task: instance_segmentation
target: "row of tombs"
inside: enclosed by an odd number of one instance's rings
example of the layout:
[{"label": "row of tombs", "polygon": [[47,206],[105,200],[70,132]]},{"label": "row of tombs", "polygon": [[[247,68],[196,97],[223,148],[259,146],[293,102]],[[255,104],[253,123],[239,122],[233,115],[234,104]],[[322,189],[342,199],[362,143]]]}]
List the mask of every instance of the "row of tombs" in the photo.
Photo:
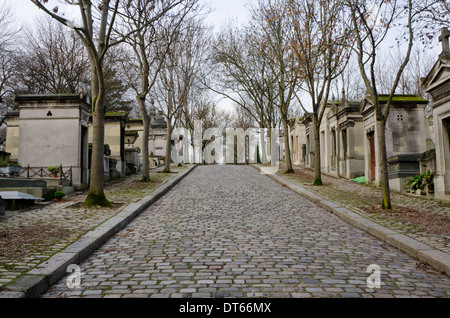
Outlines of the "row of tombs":
[{"label": "row of tombs", "polygon": [[[88,97],[83,95],[24,95],[16,97],[20,111],[7,113],[7,125],[6,151],[10,159],[19,162],[21,166],[36,169],[61,164],[66,169],[71,168],[71,183],[63,185],[82,189],[88,184],[92,135],[89,131],[92,126]],[[401,192],[407,180],[415,175],[429,170],[435,173],[435,197],[448,200],[450,196],[450,156],[449,152],[450,128],[450,61],[441,57],[424,82],[433,97],[432,117],[423,116],[429,101],[413,95],[395,95],[386,126],[386,142],[389,166],[390,189]],[[321,167],[324,172],[350,179],[364,176],[366,182],[379,183],[380,168],[377,155],[378,147],[374,109],[368,99],[358,102],[349,102],[344,98],[340,101],[328,104],[320,127],[321,147]],[[141,171],[141,156],[139,147],[142,143],[142,119],[129,119],[125,113],[107,113],[105,117],[105,140],[104,163],[106,180]],[[314,127],[310,116],[306,114],[301,118],[292,118],[290,122],[289,138],[293,163],[309,167],[314,167]],[[150,162],[153,167],[164,164],[167,125],[162,115],[153,108],[149,114],[152,118],[149,138]],[[2,180],[0,188],[9,187],[10,180]],[[379,95],[381,105],[386,102],[387,96]],[[46,180],[55,184],[58,180]]]},{"label": "row of tombs", "polygon": [[[7,123],[6,142],[4,150],[0,152],[1,160],[15,163],[18,167],[12,171],[4,169],[12,167],[2,167],[0,173],[0,191],[20,191],[41,198],[49,188],[55,188],[68,193],[88,187],[89,181],[89,174],[92,145],[92,120],[89,96],[81,94],[67,94],[63,95],[19,95],[15,97],[19,105],[18,110],[6,113]],[[142,168],[142,156],[141,151],[143,123],[141,119],[131,119],[123,112],[105,113],[104,180],[109,180],[140,172]],[[165,156],[167,124],[162,113],[152,108],[149,114],[151,118],[149,138],[150,168],[155,168],[164,164]],[[59,168],[57,176],[52,178],[49,171],[52,167]]]},{"label": "row of tombs", "polygon": [[[427,76],[422,79],[422,88],[431,98],[431,102],[415,95],[394,95],[385,128],[385,135],[390,189],[399,192],[408,191],[433,196],[437,199],[450,200],[450,50],[448,42],[449,32],[445,27],[440,38],[443,43],[443,49],[437,61]],[[368,98],[357,102],[347,101],[343,95],[342,100],[328,103],[319,129],[320,139],[320,164],[322,172],[352,180],[379,185],[381,169],[379,159],[378,128],[375,118],[374,107]],[[307,167],[314,167],[315,154],[314,147],[314,127],[310,113],[300,118],[292,117],[290,121],[289,136],[293,163]],[[378,103],[383,107],[388,101],[388,95],[379,95]]]},{"label": "row of tombs", "polygon": [[[441,34],[442,52],[428,75],[422,79],[422,88],[431,98],[431,102],[420,97],[411,95],[395,95],[385,128],[390,188],[395,191],[403,191],[407,182],[418,175],[425,175],[429,170],[433,175],[432,189],[427,186],[425,193],[439,199],[450,200],[450,60],[449,31],[444,27]],[[89,96],[75,95],[25,95],[16,97],[20,111],[7,113],[6,153],[23,167],[34,169],[58,165],[71,175],[68,186],[76,188],[86,187],[89,182],[89,145],[93,136],[89,131],[92,125]],[[368,98],[358,102],[349,102],[343,97],[341,101],[328,103],[319,132],[320,136],[321,170],[336,176],[362,180],[379,185],[381,168],[378,156],[378,133],[373,106]],[[105,178],[113,178],[140,171],[142,158],[139,147],[142,143],[143,120],[128,118],[125,113],[111,113],[105,115]],[[294,163],[308,167],[314,167],[314,127],[310,116],[306,114],[301,118],[294,118],[290,121],[289,138]],[[151,126],[148,142],[151,155],[150,163],[154,167],[165,162],[167,125],[162,114],[152,107],[150,114]],[[183,138],[185,162],[191,162],[188,138]],[[182,136],[170,141],[173,149],[178,149]],[[387,103],[387,95],[379,95],[379,104]],[[64,186],[60,179],[57,185]],[[0,181],[0,187],[7,183]]]}]

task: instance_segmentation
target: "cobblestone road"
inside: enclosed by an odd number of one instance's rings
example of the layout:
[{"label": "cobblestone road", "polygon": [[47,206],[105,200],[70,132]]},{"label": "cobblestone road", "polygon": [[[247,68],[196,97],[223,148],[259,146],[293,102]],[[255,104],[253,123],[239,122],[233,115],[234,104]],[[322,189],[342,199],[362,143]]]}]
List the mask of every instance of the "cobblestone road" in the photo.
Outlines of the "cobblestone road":
[{"label": "cobblestone road", "polygon": [[[261,175],[254,168],[243,166],[199,166],[169,193],[110,240],[81,264],[81,287],[74,289],[68,289],[65,277],[42,297],[256,297],[450,297],[450,278],[420,264],[415,259],[355,228],[265,176]],[[381,270],[381,288],[367,288],[367,267],[372,264],[378,265]]]}]

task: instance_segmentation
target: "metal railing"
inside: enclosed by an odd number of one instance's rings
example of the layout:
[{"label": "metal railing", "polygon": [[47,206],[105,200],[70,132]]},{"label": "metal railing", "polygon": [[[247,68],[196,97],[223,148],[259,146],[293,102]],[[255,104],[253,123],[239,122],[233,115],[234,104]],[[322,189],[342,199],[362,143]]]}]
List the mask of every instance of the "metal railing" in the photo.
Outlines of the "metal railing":
[{"label": "metal railing", "polygon": [[65,169],[61,164],[59,167],[59,171],[56,173],[52,173],[45,168],[44,167],[36,168],[32,168],[28,165],[26,168],[22,167],[19,175],[20,177],[24,177],[28,179],[35,178],[41,178],[48,177],[59,178],[59,185],[62,185],[63,181],[63,179],[68,179],[69,181],[69,185],[72,186],[73,184],[72,171],[72,167],[66,168],[66,170],[63,169]]}]

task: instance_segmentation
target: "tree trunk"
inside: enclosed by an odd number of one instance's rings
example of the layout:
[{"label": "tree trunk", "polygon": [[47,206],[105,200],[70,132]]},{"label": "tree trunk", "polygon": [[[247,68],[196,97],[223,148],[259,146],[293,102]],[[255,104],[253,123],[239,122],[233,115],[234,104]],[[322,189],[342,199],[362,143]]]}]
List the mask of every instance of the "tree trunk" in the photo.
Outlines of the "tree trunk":
[{"label": "tree trunk", "polygon": [[111,206],[111,203],[107,199],[104,193],[104,128],[105,116],[104,111],[105,89],[102,69],[96,74],[98,86],[97,94],[93,100],[93,138],[91,163],[90,186],[89,191],[84,204],[87,206]]},{"label": "tree trunk", "polygon": [[92,42],[85,42],[86,49],[90,60],[91,76],[91,88],[93,108],[92,110],[93,116],[93,138],[91,164],[91,169],[90,186],[88,194],[84,203],[87,206],[111,206],[104,193],[104,144],[105,102],[105,83],[102,58],[99,56],[99,52],[104,52],[106,49],[106,26],[108,17],[109,5],[109,1],[102,1],[103,9],[99,33],[97,50],[93,45],[93,23],[91,9],[92,4],[88,1],[79,2],[80,10],[82,5],[87,13],[87,19],[85,27],[88,28],[89,36]]},{"label": "tree trunk", "polygon": [[292,165],[292,163],[290,153],[289,141],[288,126],[286,116],[283,116],[282,120],[284,135],[285,158],[286,164],[286,168],[285,173],[293,173],[294,171]]},{"label": "tree trunk", "polygon": [[148,113],[145,107],[145,98],[138,97],[137,100],[142,117],[143,124],[142,147],[142,156],[143,160],[142,165],[142,177],[141,182],[147,182],[151,181],[150,177],[149,150],[149,141],[150,119]]},{"label": "tree trunk", "polygon": [[[89,192],[90,192],[96,195],[103,195],[104,167],[104,116],[95,111],[93,115],[93,130],[92,128],[93,136],[91,166],[90,187]],[[95,108],[99,108],[98,106]]]},{"label": "tree trunk", "polygon": [[385,124],[381,121],[377,120],[376,125],[377,123],[377,132],[379,153],[378,157],[380,161],[380,185],[382,189],[382,209],[392,209],[391,203],[389,182],[388,175],[388,171],[387,154],[385,138]]},{"label": "tree trunk", "polygon": [[315,155],[314,164],[315,174],[314,185],[319,186],[323,185],[323,184],[321,176],[321,161],[320,140],[320,126],[314,118],[313,122],[314,130],[314,157]]}]

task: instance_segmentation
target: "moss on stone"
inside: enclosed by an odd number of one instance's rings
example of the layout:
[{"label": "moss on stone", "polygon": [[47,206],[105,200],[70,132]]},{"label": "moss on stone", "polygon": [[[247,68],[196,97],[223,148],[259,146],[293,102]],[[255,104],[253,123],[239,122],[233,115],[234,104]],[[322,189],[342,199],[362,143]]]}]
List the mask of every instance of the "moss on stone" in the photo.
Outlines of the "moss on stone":
[{"label": "moss on stone", "polygon": [[322,186],[323,184],[322,180],[320,179],[315,179],[313,183],[314,186]]},{"label": "moss on stone", "polygon": [[104,193],[98,195],[91,192],[89,192],[84,203],[84,206],[89,207],[99,206],[104,207],[112,207],[112,203],[109,201],[107,199]]},{"label": "moss on stone", "polygon": [[[405,102],[428,103],[428,101],[419,96],[415,95],[394,95],[392,101],[395,102]],[[378,94],[378,100],[381,102],[387,102],[389,98],[389,95],[380,94],[379,96]]]},{"label": "moss on stone", "polygon": [[105,117],[122,117],[126,115],[126,112],[106,112],[105,115]]},{"label": "moss on stone", "polygon": [[149,177],[150,178],[142,177],[140,181],[143,183],[148,183],[152,182],[151,178]]}]

